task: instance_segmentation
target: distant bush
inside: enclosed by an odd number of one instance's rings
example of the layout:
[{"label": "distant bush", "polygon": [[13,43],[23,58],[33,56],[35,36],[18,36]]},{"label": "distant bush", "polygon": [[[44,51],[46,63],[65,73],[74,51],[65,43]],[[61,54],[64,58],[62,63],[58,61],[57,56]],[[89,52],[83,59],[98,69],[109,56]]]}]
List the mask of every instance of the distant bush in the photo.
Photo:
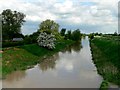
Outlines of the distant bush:
[{"label": "distant bush", "polygon": [[72,35],[72,33],[70,29],[69,31],[68,29],[67,34],[65,34],[65,38],[63,39],[71,39]]},{"label": "distant bush", "polygon": [[37,43],[37,37],[39,36],[39,32],[35,32],[29,35],[25,35],[24,40],[25,43]]},{"label": "distant bush", "polygon": [[117,36],[118,35],[117,32],[114,32],[113,36]]},{"label": "distant bush", "polygon": [[3,48],[6,47],[10,47],[23,45],[25,44],[24,41],[14,42],[6,41],[8,42],[2,42],[2,46]]},{"label": "distant bush", "polygon": [[32,38],[30,36],[26,35],[24,39],[24,43],[32,43]]},{"label": "distant bush", "polygon": [[16,42],[10,41],[4,41],[2,42],[2,46],[3,48],[8,47],[20,46],[23,45],[35,43],[35,42],[32,41],[32,38],[28,37],[30,36],[25,36],[24,40],[22,41],[14,41]]},{"label": "distant bush", "polygon": [[61,36],[65,36],[66,29],[64,28],[62,28],[60,32]]},{"label": "distant bush", "polygon": [[54,49],[55,47],[55,43],[54,43],[56,39],[55,40],[55,36],[51,33],[52,34],[48,34],[45,32],[41,32],[37,39],[38,45],[44,47],[45,47],[49,49]]},{"label": "distant bush", "polygon": [[76,30],[75,29],[72,33],[71,30],[68,30],[66,34],[65,33],[65,38],[63,39],[67,40],[67,39],[75,41],[80,41],[82,36],[82,35],[79,29]]},{"label": "distant bush", "polygon": [[92,40],[94,38],[94,34],[89,34],[89,38]]},{"label": "distant bush", "polygon": [[81,34],[79,29],[78,29],[72,32],[72,34],[71,39],[75,41],[79,41],[81,38]]}]

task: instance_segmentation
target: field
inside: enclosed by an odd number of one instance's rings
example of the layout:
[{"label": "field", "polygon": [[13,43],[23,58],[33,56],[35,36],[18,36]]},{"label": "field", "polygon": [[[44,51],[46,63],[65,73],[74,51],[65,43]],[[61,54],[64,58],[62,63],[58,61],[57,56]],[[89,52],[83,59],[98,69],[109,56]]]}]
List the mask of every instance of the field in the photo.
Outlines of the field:
[{"label": "field", "polygon": [[102,75],[102,76],[104,79],[105,80],[112,83],[116,84],[120,86],[120,37],[116,36],[106,36],[102,37],[96,37],[92,40],[90,40],[90,44],[92,53],[93,60],[97,68],[99,74]]},{"label": "field", "polygon": [[2,70],[3,78],[5,78],[5,76],[13,71],[20,70],[24,70],[28,68],[30,68],[37,64],[38,62],[39,64],[42,60],[42,58],[46,58],[48,56],[52,55],[57,52],[63,49],[67,46],[73,43],[74,43],[74,41],[68,40],[63,40],[65,41],[60,41],[60,42],[56,44],[56,48],[53,50],[49,50],[45,48],[41,47],[36,44],[25,45],[23,46],[13,47],[7,48],[3,48],[2,59]]}]

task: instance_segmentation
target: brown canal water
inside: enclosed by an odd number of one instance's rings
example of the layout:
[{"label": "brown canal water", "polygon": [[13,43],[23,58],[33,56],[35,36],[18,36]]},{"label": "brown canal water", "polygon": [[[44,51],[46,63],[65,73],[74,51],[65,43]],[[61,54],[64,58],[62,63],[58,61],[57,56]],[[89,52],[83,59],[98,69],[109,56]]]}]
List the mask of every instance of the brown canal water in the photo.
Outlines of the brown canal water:
[{"label": "brown canal water", "polygon": [[92,60],[88,37],[82,39],[81,43],[77,43],[68,47],[64,50],[59,52],[48,58],[44,58],[46,59],[41,63],[36,65],[34,68],[28,69],[24,71],[16,71],[8,75],[6,79],[2,81],[2,84],[3,88],[99,88],[102,81],[102,77],[98,74],[95,66]]}]

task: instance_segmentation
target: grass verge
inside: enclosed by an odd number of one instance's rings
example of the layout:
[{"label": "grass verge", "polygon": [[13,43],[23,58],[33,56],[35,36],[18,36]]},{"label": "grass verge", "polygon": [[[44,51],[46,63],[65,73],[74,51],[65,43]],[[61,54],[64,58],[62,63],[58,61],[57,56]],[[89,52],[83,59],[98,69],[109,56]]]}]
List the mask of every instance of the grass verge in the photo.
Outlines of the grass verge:
[{"label": "grass verge", "polygon": [[120,53],[120,43],[118,39],[115,40],[114,36],[113,38],[105,37],[107,38],[100,37],[102,38],[95,38],[92,40],[90,40],[90,44],[92,53],[93,60],[97,68],[99,74],[103,76],[104,80],[108,80],[106,81],[111,82],[120,86],[120,57],[119,59]]},{"label": "grass verge", "polygon": [[108,82],[105,80],[101,83],[100,89],[98,90],[108,90],[109,86]]},{"label": "grass verge", "polygon": [[21,46],[15,47],[5,48],[3,49],[2,58],[2,75],[4,79],[5,77],[5,76],[13,71],[20,70],[24,70],[32,67],[38,63],[41,62],[43,57],[46,56],[46,57],[52,55],[61,50],[65,48],[65,47],[74,43],[74,41],[69,40],[66,40],[62,41],[58,41],[60,42],[56,44],[56,48],[53,50],[49,50],[45,48],[41,47],[36,44],[33,44]]}]

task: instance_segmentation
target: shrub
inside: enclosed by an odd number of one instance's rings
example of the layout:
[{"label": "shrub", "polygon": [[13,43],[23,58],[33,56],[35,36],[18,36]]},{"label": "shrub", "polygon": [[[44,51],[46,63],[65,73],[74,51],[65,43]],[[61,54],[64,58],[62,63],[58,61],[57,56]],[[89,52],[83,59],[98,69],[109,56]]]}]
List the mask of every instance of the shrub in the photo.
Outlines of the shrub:
[{"label": "shrub", "polygon": [[65,33],[65,39],[64,37],[65,40],[70,39],[72,39],[72,33],[70,29],[69,32],[68,30],[66,35]]},{"label": "shrub", "polygon": [[89,38],[92,40],[94,38],[94,34],[89,34]]},{"label": "shrub", "polygon": [[64,36],[61,36],[60,33],[53,31],[52,34],[55,35],[55,39],[58,41],[60,41],[64,39]]},{"label": "shrub", "polygon": [[2,46],[3,48],[6,47],[10,47],[23,45],[25,44],[24,41],[14,42],[9,41],[5,42],[2,42]]},{"label": "shrub", "polygon": [[54,49],[55,47],[55,43],[54,43],[56,39],[55,40],[55,36],[51,33],[52,34],[48,34],[45,32],[41,32],[37,39],[38,45],[44,47],[45,47],[49,49]]},{"label": "shrub", "polygon": [[81,38],[81,34],[79,29],[78,29],[72,32],[72,34],[71,39],[75,41],[79,41]]}]

